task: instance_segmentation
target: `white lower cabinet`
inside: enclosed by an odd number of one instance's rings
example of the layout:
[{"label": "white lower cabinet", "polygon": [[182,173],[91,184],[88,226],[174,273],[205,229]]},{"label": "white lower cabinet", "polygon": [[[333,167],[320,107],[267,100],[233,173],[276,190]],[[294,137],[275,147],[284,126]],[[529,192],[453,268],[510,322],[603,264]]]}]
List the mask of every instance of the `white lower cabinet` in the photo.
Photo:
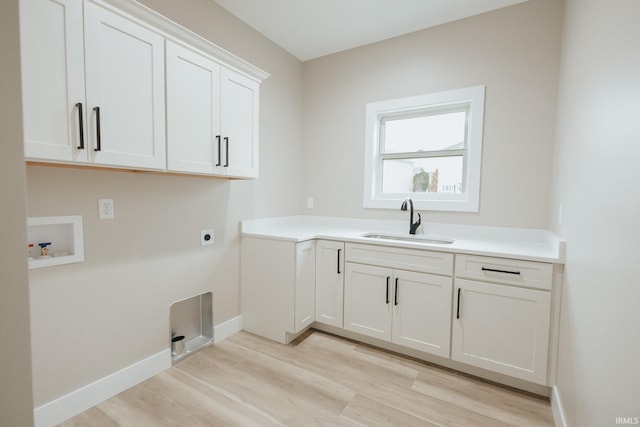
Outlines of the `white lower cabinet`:
[{"label": "white lower cabinet", "polygon": [[297,333],[302,331],[314,321],[315,305],[315,242],[312,240],[296,244],[295,274],[294,281],[294,322],[293,333]]},{"label": "white lower cabinet", "polygon": [[343,308],[344,286],[344,250],[345,246],[343,242],[330,241],[324,240],[318,240],[316,243],[316,276],[315,299],[315,317],[317,322],[341,328],[343,327]]},{"label": "white lower cabinet", "polygon": [[548,386],[553,383],[553,370],[549,366],[550,338],[557,335],[552,331],[551,310],[555,266],[548,263],[449,253],[434,251],[324,240],[299,242],[243,237],[241,248],[241,283],[243,327],[250,332],[285,343],[315,322],[333,327],[330,331],[337,334],[341,329],[397,345],[396,350],[409,349],[437,356],[532,383]]},{"label": "white lower cabinet", "polygon": [[450,351],[450,331],[452,278],[405,271],[395,271],[394,304],[392,326],[392,342],[406,347],[444,357],[449,357]]},{"label": "white lower cabinet", "polygon": [[[551,292],[544,289],[531,289],[516,285],[508,285],[464,279],[457,276],[466,274],[462,269],[468,256],[459,256],[457,267],[454,292],[454,304],[451,358],[457,361],[539,384],[547,384],[547,372],[550,326]],[[495,259],[479,257],[473,257],[475,261],[488,265],[481,270],[488,275],[487,280],[501,276],[503,282],[518,283],[524,274],[517,261],[512,261],[508,269],[504,267],[489,266]],[[549,271],[548,278],[539,283],[542,288],[551,287],[551,276]],[[522,263],[530,267],[537,263]],[[549,264],[540,263],[545,269]]]},{"label": "white lower cabinet", "polygon": [[289,241],[243,237],[241,243],[241,306],[243,317],[243,330],[283,343],[288,343],[291,334],[301,332],[313,322],[315,306],[315,241],[311,240],[297,243]]},{"label": "white lower cabinet", "polygon": [[449,357],[452,278],[448,277],[353,263],[347,263],[345,269],[344,329],[443,357]]},{"label": "white lower cabinet", "polygon": [[345,280],[344,303],[344,329],[387,341],[391,340],[392,303],[390,295],[393,277],[393,269],[375,266],[347,263],[345,269],[346,275]]}]

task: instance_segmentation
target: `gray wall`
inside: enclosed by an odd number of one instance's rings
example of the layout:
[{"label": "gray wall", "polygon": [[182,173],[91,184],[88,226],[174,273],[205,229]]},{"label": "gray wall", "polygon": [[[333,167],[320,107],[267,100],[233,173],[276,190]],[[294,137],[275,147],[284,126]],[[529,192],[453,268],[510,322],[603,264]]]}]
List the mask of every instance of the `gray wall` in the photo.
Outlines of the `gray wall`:
[{"label": "gray wall", "polygon": [[[243,219],[297,214],[300,189],[302,64],[297,60],[209,0],[168,1],[144,0],[144,4],[270,73],[261,87],[260,112],[260,179],[247,181],[52,167],[28,166],[28,216],[84,215],[85,263],[34,270],[30,273],[32,314],[33,370],[36,407],[167,348],[169,344],[169,309],[172,302],[212,290],[215,326],[240,314],[239,291],[239,221]],[[116,218],[112,221],[98,221],[96,201],[100,198],[113,198]],[[200,247],[200,229],[215,228],[215,245]]]},{"label": "gray wall", "polygon": [[480,208],[480,213],[449,213],[423,212],[423,221],[526,227],[547,227],[548,195],[550,186],[562,14],[562,2],[555,0],[534,0],[510,7],[304,63],[304,197],[315,197],[315,208],[309,211],[301,200],[300,207],[308,214],[399,219],[406,218],[399,210],[363,209],[363,174],[366,103],[478,85],[486,85],[486,94]]},{"label": "gray wall", "polygon": [[1,203],[0,226],[0,342],[2,346],[2,355],[0,359],[0,382],[2,389],[0,396],[0,426],[33,426],[33,409],[29,309],[29,286],[27,278],[26,242],[25,169],[23,158],[22,114],[20,83],[18,0],[3,0],[0,4],[0,51],[2,55],[0,66],[0,138],[0,199]]},{"label": "gray wall", "polygon": [[[640,341],[638,330],[640,323],[640,280],[634,266],[638,265],[640,226],[640,197],[638,192],[640,147],[640,25],[640,3],[634,0],[566,0],[558,110],[556,158],[551,213],[551,221],[557,232],[567,240],[566,278],[562,306],[557,389],[569,426],[615,426],[617,417],[640,417],[640,365]],[[558,210],[563,204],[563,224],[558,224]]]}]

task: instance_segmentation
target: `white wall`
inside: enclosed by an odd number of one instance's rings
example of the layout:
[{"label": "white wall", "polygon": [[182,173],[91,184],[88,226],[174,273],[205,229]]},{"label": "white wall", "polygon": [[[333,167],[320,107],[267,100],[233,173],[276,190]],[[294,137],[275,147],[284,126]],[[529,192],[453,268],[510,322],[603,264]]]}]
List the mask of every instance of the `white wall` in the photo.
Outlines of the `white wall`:
[{"label": "white wall", "polygon": [[550,183],[560,42],[562,2],[555,0],[533,0],[521,4],[374,44],[306,62],[304,66],[304,197],[315,197],[314,210],[302,209],[307,214],[403,219],[407,216],[398,210],[362,209],[365,118],[365,103],[484,84],[486,88],[486,98],[480,212],[463,214],[427,212],[422,214],[424,221],[527,227],[546,227],[548,219],[548,195]]},{"label": "white wall", "polygon": [[[209,0],[170,1],[166,0],[143,0],[146,5],[272,74],[261,86],[260,113],[260,179],[247,181],[38,166],[28,166],[28,216],[83,215],[86,262],[82,263],[30,271],[32,315],[33,369],[35,404],[39,406],[76,389],[169,347],[169,308],[172,302],[208,291],[213,291],[214,324],[218,325],[240,314],[239,289],[239,221],[243,219],[296,214],[300,197],[300,180],[302,84],[302,63]],[[113,198],[115,206],[115,220],[98,221],[96,201],[100,198]],[[207,247],[199,245],[200,229],[215,228],[215,245]]]},{"label": "white wall", "polygon": [[25,170],[23,158],[22,109],[20,82],[19,33],[18,20],[18,0],[3,0],[0,4],[0,50],[2,57],[0,64],[0,138],[0,344],[2,349],[0,359],[0,426],[33,426],[33,411],[29,309],[29,287],[27,277],[26,243]]},{"label": "white wall", "polygon": [[[640,290],[637,266],[640,253],[640,197],[638,192],[640,147],[640,2],[634,0],[566,0],[558,110],[556,159],[551,212],[551,220],[559,234],[567,239],[566,281],[563,295],[557,388],[569,427],[614,426],[617,417],[640,417],[640,341],[638,330],[640,323]],[[559,204],[564,206],[563,224],[557,224]]]}]

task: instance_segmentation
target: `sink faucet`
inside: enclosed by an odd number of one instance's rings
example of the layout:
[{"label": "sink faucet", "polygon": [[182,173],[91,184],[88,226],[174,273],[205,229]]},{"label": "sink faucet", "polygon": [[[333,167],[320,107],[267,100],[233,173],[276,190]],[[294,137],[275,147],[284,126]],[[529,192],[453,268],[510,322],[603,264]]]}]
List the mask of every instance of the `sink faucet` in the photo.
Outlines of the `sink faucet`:
[{"label": "sink faucet", "polygon": [[407,211],[407,204],[410,208],[410,225],[409,234],[415,235],[418,228],[421,224],[421,217],[419,213],[417,213],[418,217],[418,221],[414,223],[413,221],[414,211],[413,202],[411,198],[406,198],[403,202],[401,206],[401,211]]}]

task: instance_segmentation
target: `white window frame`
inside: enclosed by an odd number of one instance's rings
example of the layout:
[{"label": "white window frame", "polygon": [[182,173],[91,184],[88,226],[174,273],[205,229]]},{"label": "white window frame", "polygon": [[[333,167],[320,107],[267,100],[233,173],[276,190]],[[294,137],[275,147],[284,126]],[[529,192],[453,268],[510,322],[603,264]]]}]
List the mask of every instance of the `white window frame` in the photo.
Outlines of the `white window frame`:
[{"label": "white window frame", "polygon": [[[424,210],[470,212],[479,212],[479,206],[484,106],[485,86],[481,85],[466,88],[366,104],[366,115],[364,181],[364,195],[363,204],[364,208],[398,209],[405,197],[412,197],[415,209]],[[468,107],[466,145],[463,151],[463,194],[421,194],[418,198],[415,193],[382,193],[382,175],[383,159],[379,135],[381,119],[397,114],[423,110],[444,110],[458,106]]]}]

